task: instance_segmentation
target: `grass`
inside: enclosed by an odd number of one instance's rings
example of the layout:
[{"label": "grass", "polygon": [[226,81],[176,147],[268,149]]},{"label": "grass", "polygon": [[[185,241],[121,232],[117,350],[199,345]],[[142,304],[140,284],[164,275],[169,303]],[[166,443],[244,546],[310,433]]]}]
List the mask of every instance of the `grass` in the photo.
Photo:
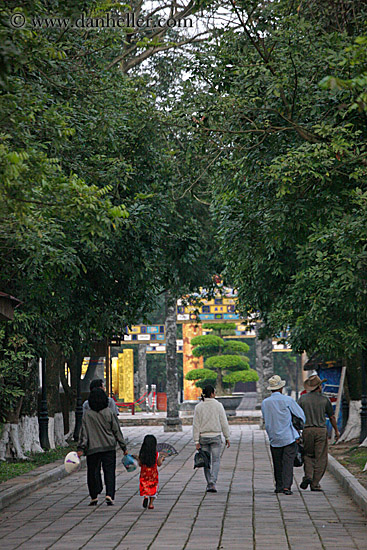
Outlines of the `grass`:
[{"label": "grass", "polygon": [[71,451],[76,450],[76,443],[73,443],[67,447],[58,447],[55,449],[35,454],[25,453],[29,458],[29,460],[10,460],[6,462],[0,462],[0,483],[29,472],[40,466],[51,463],[63,458]]},{"label": "grass", "polygon": [[351,440],[353,441],[339,443],[335,445],[330,445],[329,451],[349,472],[353,474],[362,485],[367,489],[367,472],[363,472],[363,469],[367,461],[367,447],[360,447],[357,439]]},{"label": "grass", "polygon": [[361,472],[362,471],[367,461],[367,447],[352,446],[347,452],[343,460],[347,465],[352,464],[360,468]]}]

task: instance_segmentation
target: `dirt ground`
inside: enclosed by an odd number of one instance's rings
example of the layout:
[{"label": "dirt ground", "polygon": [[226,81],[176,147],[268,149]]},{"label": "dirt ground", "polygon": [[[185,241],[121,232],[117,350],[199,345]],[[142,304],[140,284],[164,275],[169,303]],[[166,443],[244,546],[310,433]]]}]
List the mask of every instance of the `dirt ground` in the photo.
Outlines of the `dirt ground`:
[{"label": "dirt ground", "polygon": [[363,468],[367,462],[367,447],[360,447],[357,439],[333,445],[329,445],[329,453],[354,475],[363,486],[367,489],[367,471],[363,472]]}]

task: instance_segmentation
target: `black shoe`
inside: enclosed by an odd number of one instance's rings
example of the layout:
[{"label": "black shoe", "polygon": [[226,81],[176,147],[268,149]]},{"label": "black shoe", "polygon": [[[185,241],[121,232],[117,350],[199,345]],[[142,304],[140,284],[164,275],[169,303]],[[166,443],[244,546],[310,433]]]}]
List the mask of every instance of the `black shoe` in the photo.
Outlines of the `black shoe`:
[{"label": "black shoe", "polygon": [[304,478],[300,484],[300,488],[304,490],[306,490],[307,489],[311,482],[311,480],[307,478]]},{"label": "black shoe", "polygon": [[143,508],[144,508],[146,509],[148,505],[148,499],[146,496],[143,500]]},{"label": "black shoe", "polygon": [[291,495],[294,493],[289,489],[284,489],[283,492],[283,494],[287,495]]},{"label": "black shoe", "polygon": [[98,499],[96,498],[97,499],[92,499],[88,505],[89,506],[96,506],[98,503]]},{"label": "black shoe", "polygon": [[107,496],[106,495],[105,501],[108,506],[113,506],[114,504],[114,503],[111,497]]},{"label": "black shoe", "polygon": [[283,489],[276,489],[275,488],[274,493],[278,494],[279,493],[283,493]]},{"label": "black shoe", "polygon": [[322,488],[320,487],[311,487],[311,491],[322,492],[323,492]]}]

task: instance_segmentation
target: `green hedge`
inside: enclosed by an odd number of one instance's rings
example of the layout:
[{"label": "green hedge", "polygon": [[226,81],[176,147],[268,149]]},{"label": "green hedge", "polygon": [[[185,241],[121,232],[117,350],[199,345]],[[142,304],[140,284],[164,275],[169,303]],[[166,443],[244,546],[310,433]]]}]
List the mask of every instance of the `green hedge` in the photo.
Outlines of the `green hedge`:
[{"label": "green hedge", "polygon": [[190,371],[185,375],[185,379],[193,381],[194,380],[198,380],[207,379],[212,381],[217,379],[217,373],[209,369],[205,368],[201,369],[202,368],[198,369],[194,369]]},{"label": "green hedge", "polygon": [[205,366],[210,369],[210,368],[223,369],[248,370],[249,368],[248,360],[237,355],[224,355],[220,356],[213,356],[208,358],[205,363]]}]

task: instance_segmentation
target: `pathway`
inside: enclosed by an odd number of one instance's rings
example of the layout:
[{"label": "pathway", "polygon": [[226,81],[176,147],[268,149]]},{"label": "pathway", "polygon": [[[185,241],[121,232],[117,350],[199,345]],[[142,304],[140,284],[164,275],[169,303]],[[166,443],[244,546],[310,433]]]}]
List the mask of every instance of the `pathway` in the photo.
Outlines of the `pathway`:
[{"label": "pathway", "polygon": [[129,449],[136,452],[148,430],[156,435],[159,441],[168,441],[180,451],[178,456],[168,459],[160,470],[160,494],[154,510],[143,510],[138,492],[138,472],[128,474],[121,464],[119,456],[117,475],[117,493],[114,507],[107,507],[103,502],[95,508],[87,507],[89,501],[86,485],[86,470],[76,473],[35,492],[0,512],[0,549],[5,550],[66,550],[75,549],[98,550],[266,550],[367,550],[366,518],[345,494],[331,475],[326,474],[322,482],[325,493],[299,491],[298,486],[302,473],[301,469],[296,470],[297,483],[292,496],[274,495],[271,465],[265,432],[257,426],[231,425],[231,448],[223,450],[221,469],[217,494],[206,494],[202,471],[193,470],[193,446],[190,427],[185,427],[182,433],[165,434],[162,427],[142,427],[124,428],[124,435],[130,439]]}]

